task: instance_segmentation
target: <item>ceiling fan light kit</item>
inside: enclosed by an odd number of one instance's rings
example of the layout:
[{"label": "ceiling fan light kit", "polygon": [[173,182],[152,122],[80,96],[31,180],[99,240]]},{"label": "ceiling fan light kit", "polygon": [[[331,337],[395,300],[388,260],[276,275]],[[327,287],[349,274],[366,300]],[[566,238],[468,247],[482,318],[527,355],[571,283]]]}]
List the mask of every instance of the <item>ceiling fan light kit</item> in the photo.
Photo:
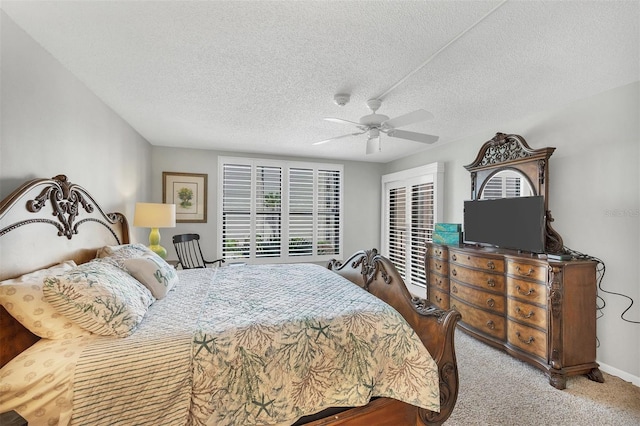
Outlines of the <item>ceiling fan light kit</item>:
[{"label": "ceiling fan light kit", "polygon": [[[347,137],[356,136],[361,134],[368,133],[366,152],[368,154],[381,151],[380,145],[381,133],[384,133],[391,137],[400,138],[422,143],[432,144],[438,140],[438,136],[415,132],[399,130],[397,128],[423,121],[433,119],[433,115],[425,110],[421,109],[391,119],[387,116],[382,114],[377,114],[377,110],[380,108],[382,103],[380,99],[368,99],[367,106],[373,113],[361,117],[358,122],[351,121],[338,118],[325,118],[325,120],[337,123],[355,125],[360,131],[320,141],[313,144],[316,145]],[[338,102],[349,102],[339,96],[350,96],[343,94],[337,94],[333,97],[337,105],[345,105]]]}]

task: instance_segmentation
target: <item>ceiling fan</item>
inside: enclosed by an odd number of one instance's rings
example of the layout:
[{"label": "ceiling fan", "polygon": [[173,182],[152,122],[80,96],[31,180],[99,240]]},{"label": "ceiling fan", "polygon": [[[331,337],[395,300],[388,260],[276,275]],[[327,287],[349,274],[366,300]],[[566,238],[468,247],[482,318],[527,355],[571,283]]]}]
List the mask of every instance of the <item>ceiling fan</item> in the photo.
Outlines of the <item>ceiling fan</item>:
[{"label": "ceiling fan", "polygon": [[373,113],[360,118],[359,122],[355,122],[338,118],[325,118],[325,120],[340,123],[346,123],[355,125],[360,131],[320,141],[314,143],[314,145],[318,145],[342,138],[361,135],[367,133],[368,135],[366,150],[366,154],[371,154],[380,150],[380,142],[381,132],[391,137],[400,138],[428,144],[436,142],[440,137],[422,133],[400,130],[397,128],[423,121],[433,119],[433,115],[425,110],[421,109],[391,119],[385,115],[375,113],[380,107],[382,102],[378,99],[371,99],[366,102],[368,107]]}]

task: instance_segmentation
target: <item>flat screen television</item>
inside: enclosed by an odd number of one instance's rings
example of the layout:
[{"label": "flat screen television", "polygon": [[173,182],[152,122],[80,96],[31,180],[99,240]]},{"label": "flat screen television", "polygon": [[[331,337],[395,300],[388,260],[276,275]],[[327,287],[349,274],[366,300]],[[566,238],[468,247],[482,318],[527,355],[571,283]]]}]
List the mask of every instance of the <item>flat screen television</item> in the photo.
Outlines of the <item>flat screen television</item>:
[{"label": "flat screen television", "polygon": [[466,243],[472,243],[536,253],[545,253],[545,212],[543,196],[532,196],[528,197],[521,197],[464,201],[464,239]]}]

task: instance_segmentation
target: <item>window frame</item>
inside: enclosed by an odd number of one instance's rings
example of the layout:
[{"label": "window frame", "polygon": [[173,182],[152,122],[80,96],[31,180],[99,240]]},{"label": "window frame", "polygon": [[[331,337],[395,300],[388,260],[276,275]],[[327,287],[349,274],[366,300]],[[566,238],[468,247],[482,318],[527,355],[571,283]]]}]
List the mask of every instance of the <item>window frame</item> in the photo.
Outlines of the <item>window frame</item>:
[{"label": "window frame", "polygon": [[[256,264],[288,263],[305,262],[322,262],[342,257],[344,242],[344,168],[343,164],[323,163],[245,157],[218,156],[218,162],[217,207],[217,243],[216,247],[219,257],[223,255],[224,234],[223,230],[224,220],[224,178],[225,164],[251,165],[250,229],[248,231],[250,239],[249,257],[227,258],[232,262],[236,260]],[[257,167],[279,167],[281,171],[280,212],[280,256],[262,257],[257,257],[256,228],[258,213],[256,195],[257,182],[255,176]],[[313,170],[312,245],[312,255],[289,255],[289,237],[290,233],[289,218],[291,213],[289,209],[290,169],[309,169]],[[319,220],[319,176],[321,171],[330,171],[339,173],[338,219],[339,223],[337,227],[338,237],[337,252],[323,255],[318,255],[318,244],[320,240],[318,236]]]},{"label": "window frame", "polygon": [[[425,165],[381,176],[381,254],[388,257],[390,251],[388,226],[390,214],[389,200],[387,195],[389,190],[404,187],[405,189],[407,206],[405,210],[407,214],[405,220],[407,224],[411,224],[411,186],[433,182],[433,223],[441,222],[443,217],[444,191],[444,163],[436,162]],[[410,228],[407,228],[405,239],[405,263],[402,274],[408,288],[418,294],[424,293],[427,289],[425,284],[413,282],[411,279],[414,266],[412,260],[412,246]]]}]

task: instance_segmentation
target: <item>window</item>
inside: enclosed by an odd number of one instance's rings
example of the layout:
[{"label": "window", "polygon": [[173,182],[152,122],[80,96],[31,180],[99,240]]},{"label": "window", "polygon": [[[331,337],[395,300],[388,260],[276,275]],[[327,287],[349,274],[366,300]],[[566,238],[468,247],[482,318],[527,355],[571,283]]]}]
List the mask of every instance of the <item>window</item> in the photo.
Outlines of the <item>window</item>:
[{"label": "window", "polygon": [[382,177],[383,204],[382,219],[382,254],[389,258],[394,264],[407,284],[426,288],[426,280],[424,260],[426,249],[426,243],[432,241],[432,236],[434,224],[442,219],[442,193],[441,186],[443,181],[444,167],[440,162],[429,165],[387,175]]},{"label": "window", "polygon": [[292,261],[321,261],[339,256],[342,251],[342,186],[343,167],[339,165],[291,162],[244,158],[219,157],[220,176],[219,181],[219,247],[224,258],[253,260],[257,263]]},{"label": "window", "polygon": [[518,172],[508,170],[504,170],[497,173],[488,180],[482,190],[482,199],[488,199],[509,198],[523,196],[529,196],[533,195],[530,186]]}]

